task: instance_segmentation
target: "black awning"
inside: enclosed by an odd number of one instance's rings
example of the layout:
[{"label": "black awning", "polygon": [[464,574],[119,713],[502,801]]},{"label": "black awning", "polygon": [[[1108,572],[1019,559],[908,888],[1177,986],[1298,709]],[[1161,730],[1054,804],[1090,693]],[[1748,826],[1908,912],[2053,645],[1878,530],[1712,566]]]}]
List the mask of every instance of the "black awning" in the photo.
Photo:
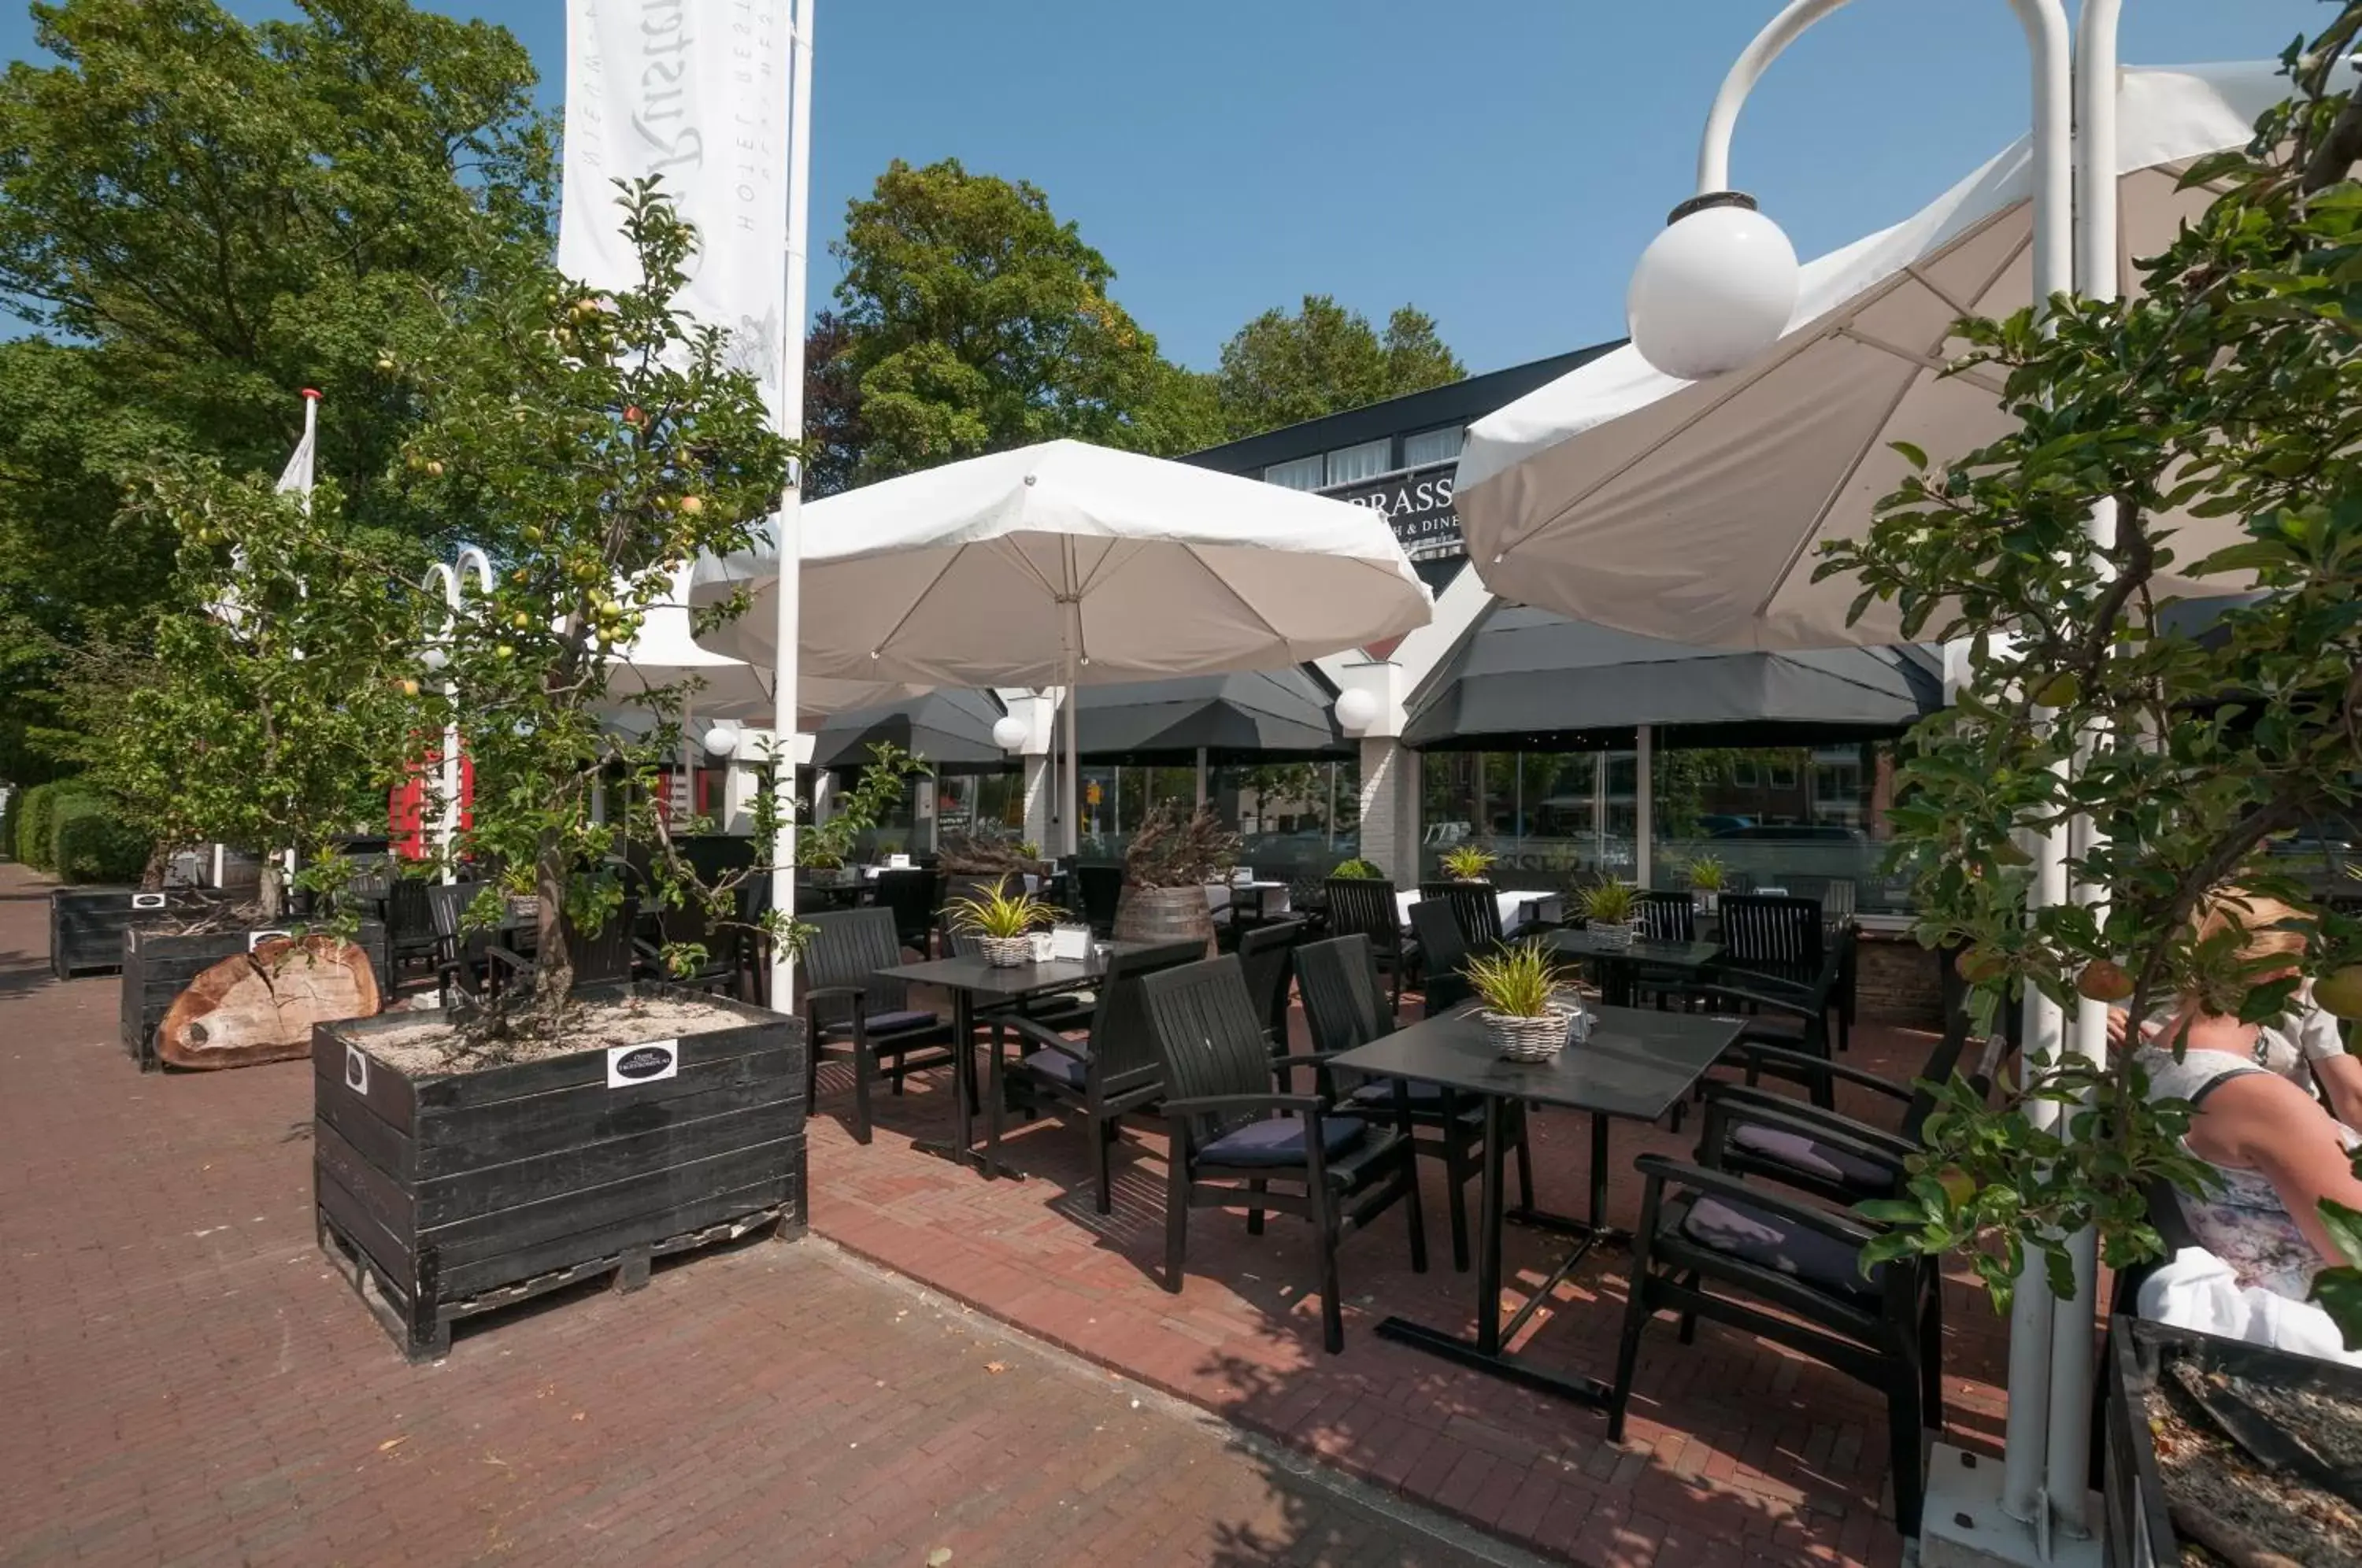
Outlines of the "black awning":
[{"label": "black awning", "polygon": [[1942,704],[1940,661],[1933,651],[1916,646],[1774,653],[1692,647],[1618,632],[1529,608],[1502,604],[1490,611],[1412,697],[1403,741],[1428,749],[1590,749],[1628,743],[1636,725],[1660,726],[1665,746],[1815,744],[1896,733]]},{"label": "black awning", "polygon": [[1216,761],[1352,756],[1356,748],[1336,725],[1332,707],[1335,693],[1315,671],[1298,666],[1281,669],[1083,688],[1077,716],[1080,749],[1085,758],[1192,766],[1201,747]]},{"label": "black awning", "polygon": [[860,767],[871,761],[871,744],[884,740],[916,754],[942,769],[999,768],[1013,760],[993,741],[992,728],[1006,712],[990,691],[944,689],[890,705],[848,712],[831,718],[816,734],[811,766],[822,768]]}]

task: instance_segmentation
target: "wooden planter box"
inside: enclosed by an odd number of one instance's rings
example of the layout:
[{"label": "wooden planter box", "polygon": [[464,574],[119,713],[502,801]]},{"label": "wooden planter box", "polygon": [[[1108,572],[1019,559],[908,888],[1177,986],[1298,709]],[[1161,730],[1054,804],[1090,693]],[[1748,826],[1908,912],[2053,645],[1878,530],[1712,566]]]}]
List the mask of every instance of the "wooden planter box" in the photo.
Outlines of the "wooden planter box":
[{"label": "wooden planter box", "polygon": [[127,887],[73,886],[55,889],[50,892],[50,969],[59,979],[118,970],[124,962],[125,933],[135,925],[191,908],[193,900],[185,891],[149,892]]},{"label": "wooden planter box", "polygon": [[[646,1283],[651,1257],[734,1239],[766,1225],[790,1240],[805,1230],[805,1038],[802,1021],[739,1003],[699,997],[740,1016],[742,1023],[667,1043],[586,1051],[510,1066],[412,1078],[369,1054],[370,1036],[419,1021],[416,1012],[318,1027],[314,1033],[315,1210],[320,1243],[413,1362],[447,1354],[452,1321],[608,1272],[624,1291]],[[588,996],[688,994],[645,983],[589,991]]]},{"label": "wooden planter box", "polygon": [[[182,936],[134,926],[123,937],[120,1036],[127,1052],[143,1071],[157,1071],[162,1065],[157,1052],[157,1030],[173,1001],[197,975],[226,958],[250,951],[258,940],[287,933],[284,926],[261,926]],[[360,923],[355,940],[370,953],[381,996],[391,999],[392,990],[385,926],[370,920]]]},{"label": "wooden planter box", "polygon": [[2179,1568],[2184,1559],[2169,1514],[2147,1412],[2147,1397],[2167,1361],[2193,1356],[2228,1374],[2282,1383],[2303,1381],[2346,1399],[2362,1399],[2362,1369],[2119,1315],[2111,1322],[2106,1370],[2104,1509],[2108,1568]]}]

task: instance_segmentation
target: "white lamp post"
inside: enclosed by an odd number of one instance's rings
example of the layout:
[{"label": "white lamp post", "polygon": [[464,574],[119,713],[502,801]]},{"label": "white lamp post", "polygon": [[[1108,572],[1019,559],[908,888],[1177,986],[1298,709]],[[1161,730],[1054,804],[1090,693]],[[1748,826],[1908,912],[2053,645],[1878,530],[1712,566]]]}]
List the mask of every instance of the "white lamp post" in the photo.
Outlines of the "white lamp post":
[{"label": "white lamp post", "polygon": [[[1752,41],[1727,72],[1710,112],[1699,152],[1696,194],[1673,211],[1667,228],[1644,252],[1628,293],[1628,315],[1634,346],[1655,369],[1682,379],[1700,379],[1744,364],[1777,341],[1797,303],[1794,248],[1749,198],[1730,189],[1727,157],[1738,115],[1762,72],[1800,35],[1849,0],[1793,0]],[[2092,298],[2114,298],[2118,0],[2083,0],[2073,47],[2063,0],[2009,0],[2026,35],[2033,75],[2032,261],[2035,306],[2072,289]],[[2037,1258],[2031,1258],[2014,1297],[2003,1507],[2033,1526],[2047,1550],[2053,1517],[2070,1535],[2083,1535],[2092,1346],[2092,1239],[2087,1232],[2073,1242],[2080,1296],[2056,1312]],[[2044,838],[2030,902],[2036,908],[2066,902],[2070,834],[2095,843],[2090,824],[2081,822]],[[2061,1009],[2037,995],[2027,999],[2027,1055],[2052,1058],[2068,1043]],[[2079,1009],[2072,1048],[2096,1061],[2105,1056],[2104,1007]],[[2114,543],[2113,510],[2094,514],[2087,533],[2096,547]],[[2080,902],[2101,903],[2104,890],[2086,885],[2073,890]]]},{"label": "white lamp post", "polygon": [[[439,586],[447,606],[447,624],[443,638],[425,650],[421,661],[431,673],[446,669],[449,661],[446,646],[452,625],[462,613],[467,575],[473,574],[480,595],[488,601],[494,592],[494,575],[487,556],[477,547],[461,547],[453,564],[434,563],[421,580],[421,586],[431,591]],[[447,718],[439,761],[440,808],[436,834],[442,882],[448,886],[458,880],[451,851],[458,828],[460,813],[460,738],[456,718],[458,693],[456,681],[446,681]]]},{"label": "white lamp post", "polygon": [[[780,500],[777,525],[778,585],[775,593],[773,690],[776,701],[771,760],[776,805],[770,888],[773,910],[792,918],[795,905],[795,768],[793,745],[798,724],[800,535],[800,510],[801,474],[800,463]],[[789,33],[789,133],[784,300],[780,334],[780,433],[792,440],[802,435],[811,162],[810,150],[814,0],[794,0]],[[771,943],[767,999],[775,1011],[791,1010],[793,955],[790,943]]]}]

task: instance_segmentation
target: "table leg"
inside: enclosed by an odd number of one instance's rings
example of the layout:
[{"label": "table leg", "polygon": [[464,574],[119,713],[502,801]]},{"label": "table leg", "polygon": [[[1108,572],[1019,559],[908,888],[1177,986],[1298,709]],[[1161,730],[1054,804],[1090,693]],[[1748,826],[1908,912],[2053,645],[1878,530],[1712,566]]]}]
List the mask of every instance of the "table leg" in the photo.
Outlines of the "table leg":
[{"label": "table leg", "polygon": [[[1593,1224],[1521,1209],[1515,1216],[1505,1213],[1505,1136],[1508,1120],[1503,1097],[1486,1097],[1484,1165],[1482,1173],[1475,1335],[1472,1339],[1396,1316],[1382,1320],[1375,1331],[1381,1336],[1534,1390],[1604,1409],[1611,1389],[1597,1379],[1562,1375],[1529,1365],[1521,1355],[1506,1348],[1606,1234],[1595,1223],[1604,1210],[1604,1199],[1595,1186]],[[1504,1220],[1511,1218],[1580,1239],[1515,1314],[1504,1324],[1500,1304]],[[1600,1118],[1595,1120],[1595,1152],[1601,1143]]]},{"label": "table leg", "polygon": [[1594,1239],[1610,1235],[1606,1218],[1608,1183],[1610,1117],[1593,1110],[1590,1114],[1591,1129],[1591,1165],[1589,1174],[1589,1227]]},{"label": "table leg", "polygon": [[1503,1098],[1490,1094],[1485,1099],[1483,1169],[1480,1183],[1477,1349],[1481,1354],[1497,1354],[1501,1349],[1500,1306],[1499,1300],[1502,1268],[1503,1195]]},{"label": "table leg", "polygon": [[954,1040],[957,1140],[955,1155],[964,1161],[969,1157],[973,1147],[974,1064],[973,1059],[973,1006],[968,991],[962,989],[954,992]]},{"label": "table leg", "polygon": [[990,1027],[988,1063],[986,1082],[986,1147],[984,1173],[988,1179],[996,1177],[1000,1172],[999,1151],[1004,1114],[1002,1028],[996,1021]]}]

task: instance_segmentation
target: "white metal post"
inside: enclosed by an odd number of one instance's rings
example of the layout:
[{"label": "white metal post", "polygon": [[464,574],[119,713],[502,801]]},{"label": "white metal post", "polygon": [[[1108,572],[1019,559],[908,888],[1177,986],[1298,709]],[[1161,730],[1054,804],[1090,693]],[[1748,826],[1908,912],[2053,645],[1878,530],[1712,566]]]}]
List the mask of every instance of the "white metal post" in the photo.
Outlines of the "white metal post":
[{"label": "white metal post", "polygon": [[[2075,286],[2073,129],[2076,69],[2062,0],[2010,0],[2027,39],[2032,73],[2032,279],[2036,307]],[[2070,1455],[2051,1454],[2054,1314],[2038,1258],[2030,1258],[2018,1281],[2013,1314],[2003,1486],[2004,1510],[2047,1531],[2048,1513],[2043,1507],[2046,1476],[2084,1462],[2080,1447]],[[1757,35],[1727,73],[1708,117],[1698,160],[1698,194],[1729,190],[1728,148],[1739,111],[1764,69],[1804,32],[1849,0],[1794,0]],[[2037,909],[2065,901],[2067,839],[2063,830],[2044,836],[2028,908]],[[2026,1051],[2029,1059],[2054,1056],[2064,1045],[2064,1016],[2056,1004],[2036,996],[2028,999]],[[2104,53],[2108,124],[2113,127],[2115,5],[2105,1],[2084,11],[2084,46]],[[2060,1403],[2081,1404],[2088,1391],[2088,1345],[2081,1383],[2060,1387]],[[2089,1419],[2059,1413],[2062,1423]],[[2070,1496],[2080,1502],[2080,1482]]]},{"label": "white metal post", "polygon": [[[771,763],[777,827],[771,847],[771,907],[789,920],[795,911],[795,740],[798,722],[800,544],[800,464],[781,497],[776,523],[777,570],[774,592],[774,718]],[[803,423],[803,372],[809,230],[811,111],[814,0],[792,0],[789,85],[791,94],[783,315],[779,329],[780,434],[800,440]],[[790,943],[771,944],[768,998],[774,1010],[788,1012],[792,1004],[793,955]]]},{"label": "white metal post", "polygon": [[1644,889],[1651,886],[1652,855],[1652,813],[1653,727],[1643,724],[1636,729],[1635,885]]}]

